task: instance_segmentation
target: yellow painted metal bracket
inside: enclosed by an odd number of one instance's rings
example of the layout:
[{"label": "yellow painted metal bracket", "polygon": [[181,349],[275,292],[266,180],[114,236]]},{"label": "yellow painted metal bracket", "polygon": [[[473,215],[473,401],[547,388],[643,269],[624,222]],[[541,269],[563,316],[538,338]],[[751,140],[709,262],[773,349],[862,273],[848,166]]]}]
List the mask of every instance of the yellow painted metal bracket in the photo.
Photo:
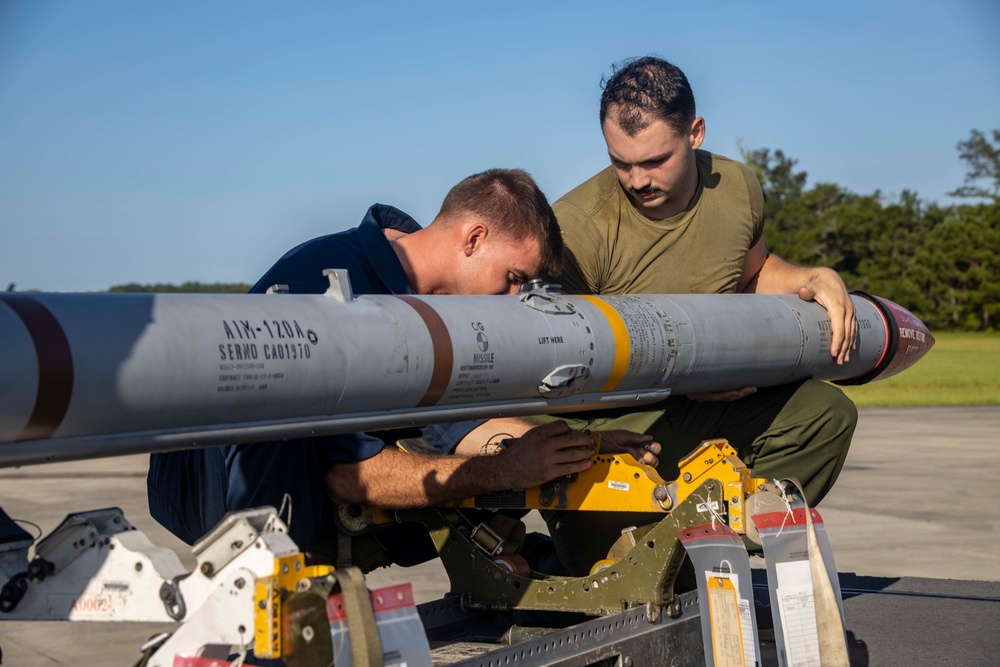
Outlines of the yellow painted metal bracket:
[{"label": "yellow painted metal bracket", "polygon": [[323,565],[317,566],[306,566],[302,552],[275,559],[275,570],[273,576],[263,577],[256,582],[254,599],[255,609],[255,654],[262,658],[278,658],[282,656],[282,614],[285,600],[303,587],[301,581],[325,577],[335,571],[333,567]]}]

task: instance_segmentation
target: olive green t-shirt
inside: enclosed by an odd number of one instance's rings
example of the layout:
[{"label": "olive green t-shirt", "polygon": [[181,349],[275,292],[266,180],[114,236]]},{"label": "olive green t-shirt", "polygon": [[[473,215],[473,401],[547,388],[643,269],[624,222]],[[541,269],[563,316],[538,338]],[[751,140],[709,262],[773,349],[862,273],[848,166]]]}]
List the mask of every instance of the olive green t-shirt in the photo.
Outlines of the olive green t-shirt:
[{"label": "olive green t-shirt", "polygon": [[753,172],[744,164],[699,149],[696,153],[699,181],[696,193],[686,210],[674,217],[662,220],[650,219],[637,209],[621,186],[614,171],[610,166],[560,198],[553,207],[562,230],[565,249],[563,274],[558,280],[567,292],[589,294],[628,294],[732,293],[736,290],[747,251],[763,238],[764,204],[761,188]]}]

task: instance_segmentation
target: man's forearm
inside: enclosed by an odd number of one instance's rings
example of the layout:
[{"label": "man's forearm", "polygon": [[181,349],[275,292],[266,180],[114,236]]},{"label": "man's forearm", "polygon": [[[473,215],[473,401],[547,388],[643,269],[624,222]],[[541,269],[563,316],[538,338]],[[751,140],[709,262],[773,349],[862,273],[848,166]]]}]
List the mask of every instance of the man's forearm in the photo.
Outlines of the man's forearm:
[{"label": "man's forearm", "polygon": [[451,456],[429,457],[385,449],[376,456],[361,462],[336,464],[326,474],[327,493],[334,502],[363,504],[381,507],[406,508],[429,506],[446,503],[474,495],[517,487],[517,481],[498,457],[475,457]]},{"label": "man's forearm", "polygon": [[752,292],[763,294],[795,294],[808,280],[812,269],[791,264],[774,254],[768,254],[763,264],[754,279]]},{"label": "man's forearm", "polygon": [[[441,504],[479,494],[518,488],[530,488],[561,476],[580,472],[590,467],[593,448],[590,437],[572,429],[562,420],[534,427],[511,440],[508,447],[491,456],[419,456],[388,448],[371,458],[360,462],[336,464],[325,473],[327,494],[337,503],[358,503],[384,507],[406,508]],[[522,428],[514,424],[507,424],[512,428]]]}]

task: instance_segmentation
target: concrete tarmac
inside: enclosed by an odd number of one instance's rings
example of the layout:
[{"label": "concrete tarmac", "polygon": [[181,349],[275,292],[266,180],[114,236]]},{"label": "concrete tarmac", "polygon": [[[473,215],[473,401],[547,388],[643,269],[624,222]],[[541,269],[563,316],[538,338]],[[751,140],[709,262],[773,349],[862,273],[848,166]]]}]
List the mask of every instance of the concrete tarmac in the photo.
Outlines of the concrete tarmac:
[{"label": "concrete tarmac", "polygon": [[[1000,468],[1000,406],[975,407],[885,408],[862,409],[858,430],[844,470],[834,490],[820,507],[831,541],[838,571],[869,575],[1000,581],[1000,512],[1000,485],[994,480]],[[187,546],[162,529],[148,514],[145,491],[146,455],[0,470],[0,504],[10,516],[34,523],[46,535],[70,512],[113,506],[123,508],[127,518],[156,544],[174,549],[189,568],[194,563]],[[63,665],[132,665],[139,657],[138,647],[150,636],[173,626],[165,624],[125,624],[0,621],[0,646],[5,665],[21,667],[53,667]],[[438,561],[411,568],[392,567],[368,575],[370,588],[403,581],[412,581],[418,603],[439,598],[448,590],[447,576]],[[536,513],[529,514],[529,530],[545,529]]]}]

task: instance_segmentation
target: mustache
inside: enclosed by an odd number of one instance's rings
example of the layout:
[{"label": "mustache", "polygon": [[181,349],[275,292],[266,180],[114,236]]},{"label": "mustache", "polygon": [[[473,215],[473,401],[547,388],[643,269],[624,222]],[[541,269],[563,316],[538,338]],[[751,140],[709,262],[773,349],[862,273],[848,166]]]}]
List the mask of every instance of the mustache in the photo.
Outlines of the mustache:
[{"label": "mustache", "polygon": [[650,185],[643,188],[638,189],[631,187],[629,189],[632,193],[638,196],[643,196],[651,194],[658,190]]}]

